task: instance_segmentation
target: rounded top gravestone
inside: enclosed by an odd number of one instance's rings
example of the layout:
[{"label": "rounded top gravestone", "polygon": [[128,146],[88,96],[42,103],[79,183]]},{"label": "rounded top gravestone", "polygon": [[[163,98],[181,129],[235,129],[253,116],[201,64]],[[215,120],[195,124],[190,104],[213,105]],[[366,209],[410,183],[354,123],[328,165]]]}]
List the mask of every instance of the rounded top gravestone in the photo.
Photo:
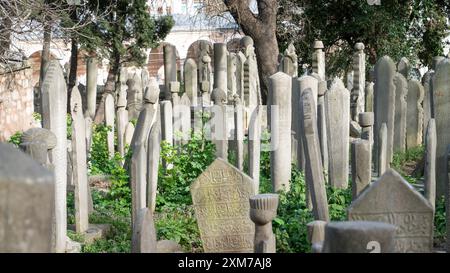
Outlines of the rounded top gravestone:
[{"label": "rounded top gravestone", "polygon": [[253,39],[249,36],[245,36],[241,39],[240,44],[241,42],[241,47],[245,48],[249,46],[253,46],[254,44],[254,43]]}]

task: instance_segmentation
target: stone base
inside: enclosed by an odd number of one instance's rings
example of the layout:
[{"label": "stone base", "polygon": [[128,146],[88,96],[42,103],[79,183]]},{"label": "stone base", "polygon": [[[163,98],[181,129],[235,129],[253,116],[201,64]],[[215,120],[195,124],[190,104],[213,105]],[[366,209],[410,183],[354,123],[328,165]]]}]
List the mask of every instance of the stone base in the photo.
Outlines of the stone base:
[{"label": "stone base", "polygon": [[[89,228],[82,234],[84,238],[84,243],[82,244],[90,244],[94,242],[94,241],[98,239],[105,238],[109,231],[111,226],[108,224],[89,224]],[[75,226],[73,225],[69,225],[67,229],[75,231]]]}]

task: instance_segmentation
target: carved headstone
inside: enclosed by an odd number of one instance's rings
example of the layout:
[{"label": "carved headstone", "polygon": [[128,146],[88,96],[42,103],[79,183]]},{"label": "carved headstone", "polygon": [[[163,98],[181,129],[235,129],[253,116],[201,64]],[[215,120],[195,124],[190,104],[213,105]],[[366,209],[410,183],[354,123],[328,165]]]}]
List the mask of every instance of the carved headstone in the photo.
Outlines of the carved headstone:
[{"label": "carved headstone", "polygon": [[372,169],[371,164],[372,162],[371,157],[372,159],[371,146],[369,140],[357,139],[352,142],[351,147],[352,161],[351,159],[352,181],[352,200],[356,199],[359,194],[369,185],[371,181]]},{"label": "carved headstone", "polygon": [[221,158],[217,158],[191,185],[191,191],[195,214],[199,228],[204,250],[206,252],[253,252],[254,248],[254,235],[255,237],[254,225],[250,219],[250,212],[249,199],[254,193],[253,184],[252,179]]},{"label": "carved headstone", "polygon": [[351,205],[348,210],[348,216],[349,220],[376,221],[392,224],[396,226],[395,245],[395,252],[431,252],[433,244],[433,209],[428,201],[396,172],[391,169],[386,171],[383,175],[358,197]]}]

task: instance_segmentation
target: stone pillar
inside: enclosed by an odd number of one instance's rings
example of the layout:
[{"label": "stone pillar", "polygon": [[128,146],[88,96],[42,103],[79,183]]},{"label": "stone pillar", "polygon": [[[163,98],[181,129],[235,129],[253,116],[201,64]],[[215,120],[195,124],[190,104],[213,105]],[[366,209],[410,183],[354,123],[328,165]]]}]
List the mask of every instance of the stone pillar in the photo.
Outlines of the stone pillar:
[{"label": "stone pillar", "polygon": [[424,96],[424,91],[423,87],[419,81],[413,79],[408,82],[407,108],[406,129],[406,143],[407,149],[415,147],[422,144],[423,120],[423,111],[422,104]]},{"label": "stone pillar", "polygon": [[166,100],[170,100],[172,94],[170,93],[169,86],[170,82],[175,81],[177,81],[177,55],[176,51],[177,51],[175,46],[169,44],[165,44],[163,48],[164,68],[165,82],[165,86],[164,99]]},{"label": "stone pillar", "polygon": [[374,83],[372,82],[368,82],[365,86],[365,111],[368,112],[374,112]]},{"label": "stone pillar", "polygon": [[261,105],[259,105],[253,112],[250,117],[249,121],[248,134],[248,146],[249,168],[249,176],[253,179],[254,185],[255,194],[259,193],[260,175],[260,162],[261,140]]},{"label": "stone pillar", "polygon": [[94,57],[89,57],[87,60],[86,84],[87,100],[87,110],[91,119],[95,119],[94,118],[96,112],[97,92],[97,84],[98,66],[97,59]]},{"label": "stone pillar", "polygon": [[364,99],[365,91],[365,62],[364,43],[356,43],[354,47],[355,51],[353,55],[353,88],[351,91],[351,100],[352,118],[354,121],[358,121],[358,114],[365,111],[365,97]]},{"label": "stone pillar", "polygon": [[297,55],[295,51],[295,47],[293,43],[290,43],[288,47],[284,52],[284,55],[281,64],[281,71],[291,76],[292,77],[297,77],[298,75],[298,59]]},{"label": "stone pillar", "polygon": [[312,247],[312,253],[321,253],[325,236],[325,227],[327,223],[327,222],[319,220],[317,220],[311,222],[307,224],[308,240],[311,243]]},{"label": "stone pillar", "polygon": [[85,121],[82,110],[82,100],[80,92],[78,90],[77,86],[72,88],[70,106],[72,119],[72,153],[73,179],[75,187],[75,225],[77,233],[83,233],[88,230],[89,226],[88,218],[89,216],[89,199],[87,167],[86,144]]},{"label": "stone pillar", "polygon": [[335,78],[332,83],[327,94],[325,102],[327,125],[329,130],[327,135],[328,140],[329,172],[329,184],[337,188],[348,188],[348,166],[349,158],[348,154],[349,150],[350,100],[350,93],[339,78]]},{"label": "stone pillar", "polygon": [[[379,148],[379,140],[378,138],[382,124],[386,122],[387,130],[387,141],[386,146],[387,152],[386,157],[388,165],[391,162],[393,155],[394,122],[395,112],[395,91],[394,78],[396,74],[395,64],[389,56],[385,56],[379,59],[375,67],[375,77],[376,79],[374,88],[375,116],[375,135],[374,133],[375,140],[374,142],[375,146]],[[378,148],[375,150],[378,151]]]},{"label": "stone pillar", "polygon": [[156,248],[157,242],[156,231],[154,223],[152,211],[148,207],[140,209],[136,218],[136,224],[133,229],[132,237],[131,250],[132,253],[157,253]]},{"label": "stone pillar", "polygon": [[104,103],[105,111],[105,125],[109,127],[109,130],[107,134],[107,141],[109,156],[111,158],[113,158],[115,149],[114,148],[114,136],[115,128],[114,130],[115,115],[114,98],[112,94],[107,94],[105,100],[105,105]]},{"label": "stone pillar", "polygon": [[387,127],[385,123],[384,122],[380,129],[378,138],[379,140],[378,150],[377,154],[378,158],[377,157],[378,165],[378,176],[381,177],[385,171],[389,168],[389,165],[387,157]]},{"label": "stone pillar", "polygon": [[435,210],[436,187],[436,142],[437,138],[436,133],[436,125],[434,119],[430,119],[427,128],[425,140],[425,155],[424,178],[424,194],[425,198],[429,201],[433,208]]},{"label": "stone pillar", "polygon": [[67,219],[67,204],[66,200],[67,192],[67,125],[66,121],[67,105],[67,89],[61,66],[57,60],[50,61],[44,76],[41,92],[42,94],[42,120],[43,128],[50,130],[55,134],[57,140],[55,148],[50,151],[50,160],[54,166],[55,180],[54,194],[55,198],[54,208],[55,210],[53,226],[54,238],[53,245],[56,252],[64,252],[66,247]]},{"label": "stone pillar", "polygon": [[371,160],[372,156],[371,151],[371,146],[369,140],[359,139],[352,141],[351,152],[352,158],[351,162],[352,184],[352,200],[355,200],[358,196],[366,187],[370,185],[371,181],[372,169]]},{"label": "stone pillar", "polygon": [[325,54],[323,51],[324,46],[322,42],[323,41],[318,41],[316,40],[313,45],[314,51],[312,58],[312,62],[313,72],[318,74],[321,78],[322,80],[326,80],[325,69]]},{"label": "stone pillar", "polygon": [[218,88],[227,93],[228,89],[227,84],[228,80],[227,79],[227,58],[228,52],[226,46],[226,44],[222,43],[214,43],[214,83],[213,85],[214,89]]},{"label": "stone pillar", "polygon": [[93,122],[92,118],[88,115],[85,115],[85,123],[86,141],[86,153],[89,158],[92,142],[92,136]]},{"label": "stone pillar", "polygon": [[251,220],[255,223],[255,229],[254,252],[257,253],[276,253],[276,241],[275,236],[272,229],[272,220],[276,217],[277,213],[278,203],[278,199],[279,199],[277,194],[261,194],[253,196],[249,198],[250,206],[250,216]]},{"label": "stone pillar", "polygon": [[359,126],[360,124],[362,130],[361,134],[361,138],[367,140],[369,140],[369,142],[372,148],[373,142],[373,132],[374,116],[373,112],[364,112],[359,114]]},{"label": "stone pillar", "polygon": [[437,196],[441,196],[444,194],[446,185],[445,184],[447,177],[445,161],[446,154],[445,150],[450,143],[450,86],[450,59],[445,59],[439,63],[433,81],[434,105],[434,112],[432,108],[432,119],[433,117],[433,111],[436,124],[437,139],[436,156],[436,168]]},{"label": "stone pillar", "polygon": [[126,101],[126,95],[125,91],[121,90],[120,89],[119,97],[117,103],[117,112],[116,116],[117,130],[117,144],[118,151],[122,158],[125,156],[125,144],[124,140],[126,127],[128,123],[129,119],[128,118],[128,112],[125,107],[126,107],[127,102]]},{"label": "stone pillar", "polygon": [[237,74],[238,64],[239,60],[236,54],[237,53],[229,53],[228,57],[227,58],[227,78],[228,98],[232,101],[234,95],[240,95],[238,94],[237,93],[237,86],[238,88],[237,79]]},{"label": "stone pillar", "polygon": [[160,103],[161,113],[161,125],[162,140],[167,142],[171,145],[173,145],[173,114],[172,103],[169,101],[163,101]]},{"label": "stone pillar", "polygon": [[0,215],[0,253],[32,253],[53,252],[52,241],[52,222],[54,214],[55,184],[53,173],[28,156],[23,153],[10,144],[0,142],[0,207],[2,211]]},{"label": "stone pillar", "polygon": [[151,129],[148,139],[148,143],[147,162],[148,169],[147,170],[147,179],[148,183],[147,190],[147,207],[153,212],[155,211],[156,205],[157,188],[158,176],[158,172],[160,159],[161,141],[161,128],[160,113],[159,108],[156,114],[157,116],[154,124]]},{"label": "stone pillar", "polygon": [[310,89],[306,89],[301,96],[300,105],[301,114],[300,118],[302,133],[302,142],[304,147],[305,159],[305,179],[310,192],[314,216],[315,220],[329,221],[328,205],[327,200],[324,177],[321,160],[317,126],[314,100],[312,91]]},{"label": "stone pillar", "polygon": [[423,135],[427,134],[426,133],[427,128],[426,127],[428,123],[431,118],[431,103],[433,94],[432,87],[432,80],[434,76],[435,71],[430,69],[423,75],[422,80],[422,84],[424,88],[424,92],[423,109],[424,113],[423,120],[424,127],[423,125]]},{"label": "stone pillar", "polygon": [[404,152],[406,148],[407,110],[407,103],[406,98],[408,91],[408,84],[406,78],[401,74],[397,72],[394,79],[395,89],[395,105],[394,128],[393,152]]},{"label": "stone pillar", "polygon": [[211,108],[212,114],[212,118],[210,121],[211,127],[211,138],[213,142],[216,146],[216,156],[228,161],[228,149],[227,124],[226,97],[226,92],[218,88],[215,88],[211,95],[214,104]]},{"label": "stone pillar", "polygon": [[195,107],[198,103],[198,83],[197,66],[194,60],[195,59],[187,58],[184,64],[184,82],[185,92],[188,96],[191,102],[191,105]]},{"label": "stone pillar", "polygon": [[328,174],[329,162],[327,133],[328,127],[327,129],[325,99],[327,91],[327,85],[326,81],[319,81],[318,86],[317,114],[318,129],[321,155],[323,166],[324,172]]},{"label": "stone pillar", "polygon": [[393,253],[395,250],[394,245],[394,241],[396,226],[390,224],[378,222],[358,221],[345,221],[343,222],[332,222],[327,224],[325,230],[325,239],[323,249],[323,253]]},{"label": "stone pillar", "polygon": [[234,100],[234,135],[235,143],[236,162],[236,166],[239,170],[243,171],[244,155],[244,135],[243,112],[244,110],[240,99],[238,95],[236,94],[235,93]]},{"label": "stone pillar", "polygon": [[270,86],[268,97],[268,117],[271,135],[272,136],[271,143],[270,163],[271,165],[271,177],[273,189],[273,192],[277,192],[281,190],[289,191],[290,187],[289,183],[291,175],[291,121],[292,117],[291,100],[291,92],[292,80],[290,76],[282,72],[278,72],[269,78]]}]

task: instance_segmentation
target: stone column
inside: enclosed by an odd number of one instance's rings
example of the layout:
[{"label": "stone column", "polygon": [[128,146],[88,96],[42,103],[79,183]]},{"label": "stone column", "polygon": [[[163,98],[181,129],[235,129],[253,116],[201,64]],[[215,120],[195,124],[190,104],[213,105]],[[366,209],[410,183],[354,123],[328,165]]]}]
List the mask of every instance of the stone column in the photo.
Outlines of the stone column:
[{"label": "stone column", "polygon": [[105,111],[105,125],[109,127],[109,130],[107,134],[107,141],[109,156],[111,158],[113,158],[115,149],[114,148],[114,134],[115,130],[114,127],[115,119],[114,98],[112,94],[107,94],[105,100],[105,105],[104,103]]},{"label": "stone column", "polygon": [[450,143],[450,83],[450,59],[445,59],[439,63],[433,81],[433,86],[434,112],[432,108],[432,119],[433,117],[433,111],[436,124],[437,139],[436,156],[436,172],[437,192],[437,196],[442,196],[445,191],[445,182],[447,178],[445,158],[446,154],[445,150]]},{"label": "stone column", "polygon": [[349,150],[350,101],[350,93],[339,78],[335,78],[332,83],[327,94],[325,102],[326,115],[327,125],[329,130],[327,135],[328,140],[329,172],[329,184],[337,188],[348,188],[348,166],[349,158],[348,154]]},{"label": "stone column", "polygon": [[44,76],[41,92],[42,92],[42,118],[43,128],[50,130],[55,134],[57,140],[55,148],[50,151],[50,160],[54,166],[55,182],[54,194],[55,198],[54,208],[55,210],[53,226],[54,238],[53,244],[54,250],[59,253],[65,251],[66,245],[67,221],[67,204],[66,200],[67,192],[67,125],[66,121],[67,105],[67,89],[61,66],[57,60],[50,61]]},{"label": "stone column", "polygon": [[394,241],[396,226],[390,224],[378,222],[358,221],[346,221],[342,222],[332,222],[327,224],[325,230],[325,239],[323,249],[323,253],[391,253],[395,252]]},{"label": "stone column", "polygon": [[297,55],[295,51],[295,47],[293,43],[290,43],[288,47],[284,52],[284,55],[281,64],[281,71],[291,76],[292,77],[297,77],[298,75],[298,59]]},{"label": "stone column", "polygon": [[373,112],[364,112],[359,114],[359,126],[360,124],[362,130],[361,134],[361,138],[367,140],[369,140],[369,142],[372,148],[373,142],[373,132],[374,116]]},{"label": "stone column", "polygon": [[424,113],[423,122],[424,126],[423,127],[423,135],[427,134],[426,133],[427,128],[426,127],[428,123],[431,118],[431,98],[433,94],[432,89],[432,80],[434,76],[434,70],[430,69],[423,75],[422,80],[422,84],[424,88],[424,92],[423,109]]},{"label": "stone column", "polygon": [[214,89],[218,88],[227,93],[228,89],[227,82],[228,82],[227,75],[227,58],[228,52],[226,46],[226,44],[222,43],[214,43],[214,83],[213,85]]},{"label": "stone column", "polygon": [[184,82],[185,92],[188,96],[191,102],[191,105],[195,107],[198,103],[198,77],[197,66],[194,60],[195,59],[187,58],[184,64]]},{"label": "stone column", "polygon": [[259,193],[260,177],[260,162],[261,140],[261,105],[259,105],[253,112],[250,117],[249,121],[248,134],[248,146],[249,168],[249,176],[253,179],[254,185],[255,194]]},{"label": "stone column", "polygon": [[276,217],[277,213],[278,203],[278,199],[279,199],[277,194],[261,194],[250,197],[249,201],[250,203],[250,216],[251,220],[255,223],[255,229],[254,252],[257,253],[276,253],[276,245],[275,236],[272,229],[272,220]]},{"label": "stone column", "polygon": [[387,157],[387,127],[385,123],[384,122],[380,129],[378,139],[379,139],[378,152],[377,154],[378,158],[377,157],[378,165],[378,176],[381,177],[384,172],[389,168],[389,165]]},{"label": "stone column", "polygon": [[408,82],[407,108],[406,129],[406,145],[408,149],[415,147],[422,144],[423,120],[423,111],[422,104],[424,96],[424,90],[422,86],[419,81],[413,79]]},{"label": "stone column", "polygon": [[321,78],[322,80],[326,80],[325,69],[325,54],[323,51],[324,46],[322,42],[323,41],[318,41],[316,40],[313,45],[314,51],[312,58],[312,62],[313,72],[318,74]]},{"label": "stone column", "polygon": [[274,192],[281,190],[289,191],[290,187],[289,183],[291,175],[291,121],[292,117],[291,100],[291,94],[292,78],[288,75],[282,72],[278,72],[269,78],[270,86],[268,97],[268,119],[272,138],[271,143],[270,163],[271,165],[271,177],[273,189]]},{"label": "stone column", "polygon": [[52,223],[54,215],[55,183],[53,173],[10,144],[0,142],[0,206],[2,212],[0,214],[0,235],[1,239],[0,248],[0,253],[36,253],[51,252],[55,251],[52,245]]},{"label": "stone column", "polygon": [[[375,77],[376,79],[374,88],[375,116],[375,135],[374,133],[375,140],[374,142],[375,146],[379,148],[379,140],[378,138],[382,124],[386,122],[387,130],[387,141],[386,145],[387,149],[387,163],[391,162],[393,155],[394,124],[395,110],[395,91],[394,78],[396,74],[395,64],[390,57],[386,56],[379,59],[375,67]],[[378,151],[378,148],[375,150]]]},{"label": "stone column", "polygon": [[163,48],[164,68],[165,82],[165,86],[164,99],[166,100],[170,100],[172,94],[170,93],[169,86],[170,82],[175,81],[177,81],[177,55],[176,51],[177,51],[175,46],[169,44],[165,44]]},{"label": "stone column", "polygon": [[153,212],[155,211],[156,205],[157,188],[158,176],[158,172],[160,159],[161,135],[161,128],[160,113],[159,108],[156,114],[157,116],[154,124],[152,127],[148,139],[147,166],[147,179],[148,183],[147,190],[147,207]]},{"label": "stone column", "polygon": [[365,111],[368,112],[374,112],[374,83],[372,82],[367,82],[365,86]]},{"label": "stone column", "polygon": [[72,139],[73,175],[73,179],[75,187],[75,225],[77,233],[83,233],[88,230],[89,226],[88,218],[89,210],[89,201],[88,197],[89,193],[88,189],[89,185],[88,182],[87,167],[86,144],[85,122],[82,110],[82,101],[80,93],[78,90],[77,86],[72,88],[70,105],[71,103],[72,129]]},{"label": "stone column", "polygon": [[161,118],[162,132],[161,130],[162,136],[162,140],[167,142],[171,145],[173,145],[173,114],[172,103],[169,101],[163,101],[160,103],[161,113]]},{"label": "stone column", "polygon": [[354,121],[358,121],[358,114],[365,111],[365,100],[364,95],[365,95],[364,91],[365,87],[365,62],[364,43],[356,43],[354,47],[355,51],[353,55],[353,88],[351,91],[351,96],[352,118]]},{"label": "stone column", "polygon": [[238,88],[237,79],[237,75],[238,63],[239,61],[237,56],[236,53],[229,53],[228,57],[227,58],[227,78],[228,98],[232,101],[233,96],[237,94],[237,86]]},{"label": "stone column", "polygon": [[235,93],[234,100],[234,135],[235,143],[236,162],[236,166],[239,170],[243,171],[244,155],[244,134],[243,113],[244,109],[243,109],[241,101],[238,95],[236,94]]},{"label": "stone column", "polygon": [[321,253],[325,236],[325,227],[327,223],[327,222],[319,220],[317,220],[307,224],[308,240],[311,243],[312,247],[312,253]]},{"label": "stone column", "polygon": [[89,115],[93,120],[96,112],[97,90],[97,84],[98,66],[97,59],[94,57],[89,57],[87,60],[86,84],[87,100],[87,110],[89,113]]},{"label": "stone column", "polygon": [[406,148],[407,110],[407,103],[406,98],[408,91],[408,84],[406,78],[401,74],[397,72],[394,79],[395,89],[395,105],[394,128],[394,133],[393,152],[404,152]]},{"label": "stone column", "polygon": [[425,140],[425,155],[424,178],[424,194],[425,198],[429,201],[433,208],[435,209],[436,188],[436,142],[437,138],[436,133],[436,125],[434,119],[430,119],[427,128]]},{"label": "stone column", "polygon": [[301,96],[300,106],[301,114],[300,118],[302,133],[302,142],[304,147],[305,157],[305,179],[310,192],[313,210],[315,220],[329,221],[328,205],[321,159],[320,154],[320,148],[319,143],[314,100],[312,91],[310,89],[306,89]]},{"label": "stone column", "polygon": [[211,108],[212,114],[212,118],[210,121],[211,127],[211,138],[213,142],[216,146],[216,156],[228,161],[228,148],[227,125],[226,97],[226,92],[218,88],[215,88],[211,95],[214,104]]},{"label": "stone column", "polygon": [[351,152],[352,158],[351,162],[352,178],[352,200],[355,200],[358,196],[366,187],[370,185],[371,181],[372,170],[371,159],[372,158],[371,147],[369,140],[359,139],[352,141]]},{"label": "stone column", "polygon": [[328,174],[329,162],[327,133],[328,127],[327,129],[325,99],[327,91],[327,85],[326,81],[319,81],[318,86],[317,114],[318,129],[321,155],[323,166],[324,172]]},{"label": "stone column", "polygon": [[125,145],[124,140],[125,134],[125,130],[129,120],[128,119],[128,112],[125,107],[126,107],[126,93],[122,90],[120,90],[119,97],[117,103],[117,113],[116,117],[117,129],[117,143],[118,151],[122,158],[125,156]]}]

